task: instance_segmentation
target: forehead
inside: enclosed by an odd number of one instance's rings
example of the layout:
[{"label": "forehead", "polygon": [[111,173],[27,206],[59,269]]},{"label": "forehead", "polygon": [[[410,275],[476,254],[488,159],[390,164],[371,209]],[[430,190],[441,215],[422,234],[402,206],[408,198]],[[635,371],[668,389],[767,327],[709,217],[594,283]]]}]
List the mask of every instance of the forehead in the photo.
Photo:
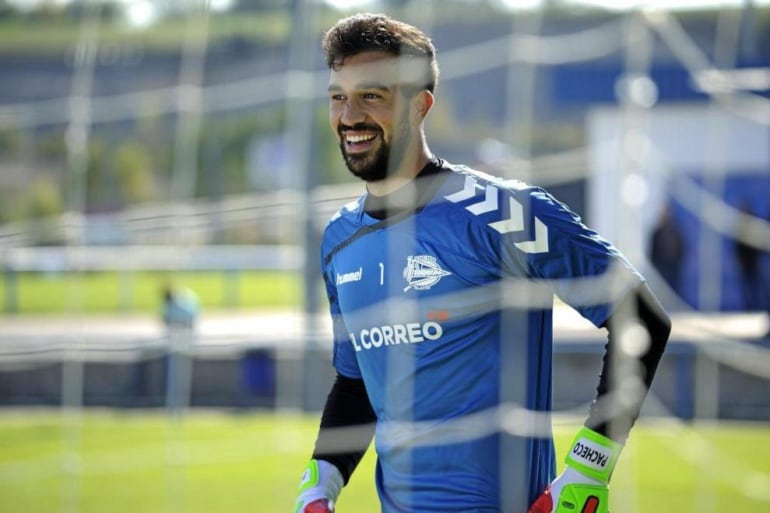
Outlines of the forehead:
[{"label": "forehead", "polygon": [[337,69],[330,70],[329,89],[353,89],[377,85],[389,88],[401,84],[412,84],[424,82],[425,70],[425,64],[421,59],[411,56],[394,56],[384,52],[363,52],[345,59],[343,65]]}]

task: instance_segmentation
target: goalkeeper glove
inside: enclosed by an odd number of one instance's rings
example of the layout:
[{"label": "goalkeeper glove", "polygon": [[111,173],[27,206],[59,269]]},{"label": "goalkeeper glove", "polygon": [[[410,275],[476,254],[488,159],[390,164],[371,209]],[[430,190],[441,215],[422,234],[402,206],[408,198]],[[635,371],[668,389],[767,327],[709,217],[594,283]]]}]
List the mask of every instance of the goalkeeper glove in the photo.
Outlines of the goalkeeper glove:
[{"label": "goalkeeper glove", "polygon": [[294,506],[294,513],[332,513],[334,509],[334,504],[344,484],[344,478],[336,466],[323,460],[311,459],[303,474],[299,487],[299,493]]},{"label": "goalkeeper glove", "polygon": [[530,507],[529,513],[607,513],[609,493],[608,483],[621,449],[622,445],[587,428],[583,427],[576,435],[566,459],[566,470],[554,480]]}]

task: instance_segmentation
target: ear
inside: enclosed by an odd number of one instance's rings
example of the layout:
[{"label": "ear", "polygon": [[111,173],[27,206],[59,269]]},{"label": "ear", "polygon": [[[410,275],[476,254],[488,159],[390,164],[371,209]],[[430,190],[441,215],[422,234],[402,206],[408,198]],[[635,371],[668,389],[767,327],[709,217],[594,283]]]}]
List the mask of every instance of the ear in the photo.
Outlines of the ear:
[{"label": "ear", "polygon": [[412,112],[414,117],[413,120],[417,123],[421,123],[426,118],[434,103],[434,97],[432,93],[426,89],[419,92],[413,99],[413,107]]}]

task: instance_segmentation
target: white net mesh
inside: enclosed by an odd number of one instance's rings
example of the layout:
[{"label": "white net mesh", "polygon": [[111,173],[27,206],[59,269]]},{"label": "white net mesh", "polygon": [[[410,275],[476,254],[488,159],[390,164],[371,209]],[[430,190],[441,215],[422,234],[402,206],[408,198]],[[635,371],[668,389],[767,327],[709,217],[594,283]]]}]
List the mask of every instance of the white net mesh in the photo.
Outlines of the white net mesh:
[{"label": "white net mesh", "polygon": [[[21,54],[34,68],[56,55],[59,76],[29,75],[10,55],[35,41],[3,30],[0,42],[16,87],[0,90],[1,255],[4,314],[0,330],[0,423],[10,430],[54,422],[54,436],[14,448],[0,459],[0,496],[12,497],[15,505],[74,511],[120,509],[120,499],[103,499],[98,482],[116,474],[154,476],[164,482],[146,510],[193,511],[217,502],[198,499],[189,474],[209,464],[230,473],[246,503],[260,499],[289,509],[296,481],[314,440],[316,416],[331,383],[331,328],[316,266],[320,232],[333,213],[364,190],[347,175],[325,122],[327,72],[317,47],[321,32],[343,13],[319,2],[245,2],[222,12],[215,1],[176,4],[153,32],[125,32],[102,4],[83,2],[69,16],[70,32]],[[690,13],[655,8],[609,11],[559,1],[512,11],[498,2],[407,2],[367,4],[420,26],[437,41],[441,78],[437,103],[427,123],[428,142],[437,154],[506,179],[519,179],[554,190],[640,269],[675,321],[672,341],[647,399],[637,441],[632,437],[613,483],[614,508],[623,511],[706,511],[761,510],[770,504],[767,458],[770,385],[770,114],[767,9],[747,0],[736,7]],[[548,436],[555,425],[558,460],[564,452],[563,440],[582,422],[595,389],[605,335],[558,301],[555,314],[554,415],[529,411],[514,393],[499,405],[443,424],[393,422],[379,434],[415,446],[459,443],[497,432]],[[132,450],[112,445],[94,453],[92,407],[138,408],[150,417],[164,411],[161,436]],[[260,440],[233,429],[216,438],[191,439],[196,406],[250,410],[269,420]],[[204,307],[185,310],[193,330],[159,322],[158,288],[185,279]],[[371,461],[367,459],[339,504],[347,513],[376,510]],[[652,259],[654,231],[662,218],[680,226],[678,274]],[[505,281],[507,306],[534,306],[553,299],[538,283]],[[257,459],[270,476],[294,464],[289,483],[238,466]],[[474,289],[439,300],[462,306],[486,291]],[[650,479],[668,470],[645,452],[675,460],[667,480]],[[40,404],[55,413],[41,422],[29,413]],[[258,276],[279,275],[283,297]],[[40,95],[24,87],[31,81],[53,81]],[[343,430],[333,438],[343,450],[356,437]],[[643,343],[631,329],[624,343],[631,353]],[[190,285],[201,274],[214,275],[214,285]],[[397,318],[404,304],[377,306]],[[310,427],[296,420],[301,410],[313,414]],[[606,282],[569,285],[606,291]],[[53,482],[57,492],[41,498]]]}]

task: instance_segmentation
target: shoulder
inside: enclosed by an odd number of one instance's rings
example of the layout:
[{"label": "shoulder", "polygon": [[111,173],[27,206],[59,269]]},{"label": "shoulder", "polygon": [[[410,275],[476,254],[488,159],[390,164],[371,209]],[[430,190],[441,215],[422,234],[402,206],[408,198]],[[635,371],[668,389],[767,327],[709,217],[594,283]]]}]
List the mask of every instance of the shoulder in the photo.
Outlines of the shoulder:
[{"label": "shoulder", "polygon": [[556,243],[555,239],[562,239],[563,245],[574,239],[598,238],[598,235],[585,226],[579,216],[544,189],[521,181],[497,177],[463,166],[453,166],[453,179],[447,181],[444,198],[450,209],[445,215],[453,227],[466,226],[465,232],[474,238],[476,242],[486,241],[488,247],[495,248],[505,247],[516,248],[515,254],[534,256],[549,253]]},{"label": "shoulder", "polygon": [[444,163],[445,168],[451,173],[450,178],[447,182],[448,188],[454,187],[456,191],[444,196],[451,202],[464,206],[475,203],[480,199],[488,199],[493,202],[493,191],[498,199],[502,197],[512,197],[524,198],[531,195],[549,195],[546,191],[540,187],[532,185],[517,179],[507,179],[477,170],[464,165],[457,165]]},{"label": "shoulder", "polygon": [[360,221],[359,219],[363,202],[364,195],[343,205],[326,223],[323,233],[323,239],[322,243],[324,252],[349,236],[360,227]]},{"label": "shoulder", "polygon": [[327,228],[337,222],[358,214],[360,211],[365,195],[362,195],[357,198],[345,204],[331,216],[327,223]]},{"label": "shoulder", "polygon": [[544,189],[516,179],[507,179],[495,176],[461,165],[444,164],[452,172],[443,189],[443,198],[454,212],[472,221],[487,225],[493,231],[500,233],[524,229],[524,219],[536,215],[547,216],[550,211],[564,210],[564,206],[556,200]]}]

